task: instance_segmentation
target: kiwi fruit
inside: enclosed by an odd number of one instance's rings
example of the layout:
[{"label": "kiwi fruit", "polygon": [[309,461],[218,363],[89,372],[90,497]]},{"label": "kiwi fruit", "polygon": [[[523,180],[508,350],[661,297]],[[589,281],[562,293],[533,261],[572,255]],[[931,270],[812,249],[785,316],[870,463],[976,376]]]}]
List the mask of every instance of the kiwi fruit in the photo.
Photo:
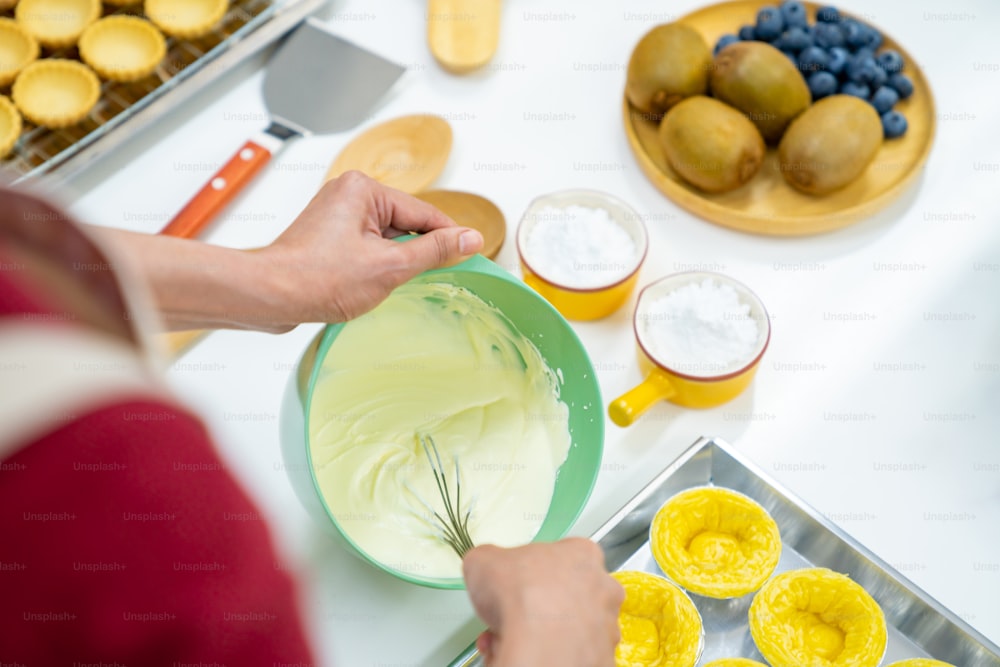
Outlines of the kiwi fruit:
[{"label": "kiwi fruit", "polygon": [[776,144],[791,121],[810,106],[811,95],[805,80],[794,64],[778,49],[767,43],[754,41],[735,42],[721,49],[713,61],[709,81],[710,89],[713,96],[745,113],[758,129],[767,143]]},{"label": "kiwi fruit", "polygon": [[750,180],[760,168],[766,148],[762,137],[756,126],[737,110],[715,99],[704,96],[692,96],[678,103],[664,117],[659,128],[659,140],[670,165],[685,181],[708,193],[720,193],[735,189]]},{"label": "kiwi fruit", "polygon": [[786,131],[778,147],[780,171],[787,182],[797,189],[810,194],[821,195],[842,188],[860,176],[875,157],[883,142],[883,129],[879,115],[868,102],[850,95],[834,95],[818,101],[793,121]]},{"label": "kiwi fruit", "polygon": [[652,120],[659,120],[668,109],[686,97],[705,94],[708,88],[708,75],[712,62],[712,51],[700,33],[683,23],[668,23],[656,26],[642,37],[631,54],[627,70],[626,95],[630,103],[639,111],[649,114]]}]

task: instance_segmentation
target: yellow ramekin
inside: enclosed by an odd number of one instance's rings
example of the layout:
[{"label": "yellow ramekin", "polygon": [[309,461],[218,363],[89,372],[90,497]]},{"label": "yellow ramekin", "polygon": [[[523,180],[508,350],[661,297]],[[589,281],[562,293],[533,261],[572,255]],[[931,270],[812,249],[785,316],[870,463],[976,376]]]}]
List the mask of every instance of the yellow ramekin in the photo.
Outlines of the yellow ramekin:
[{"label": "yellow ramekin", "polygon": [[70,126],[82,121],[96,104],[100,96],[100,81],[90,68],[79,62],[60,59],[46,59],[34,63],[25,68],[14,84],[12,91],[13,101],[25,118],[33,123],[51,128],[60,128]]},{"label": "yellow ramekin", "polygon": [[657,512],[650,527],[650,545],[654,558],[667,577],[691,593],[718,599],[741,597],[759,589],[775,570],[781,554],[781,537],[777,524],[765,509],[754,500],[733,490],[720,487],[704,486],[685,490],[671,497]]},{"label": "yellow ramekin", "polygon": [[101,19],[90,25],[79,38],[80,57],[103,78],[121,82],[135,81],[151,74],[166,55],[166,41],[162,34],[150,21],[134,16],[117,15]]},{"label": "yellow ramekin", "polygon": [[0,96],[0,158],[6,156],[14,147],[20,135],[22,127],[22,122],[20,114],[14,104],[5,96]]},{"label": "yellow ramekin", "polygon": [[625,589],[625,599],[619,613],[620,642],[615,652],[616,667],[635,667],[639,665],[657,665],[661,667],[695,667],[704,648],[704,632],[702,619],[695,605],[681,589],[665,579],[650,573],[638,571],[619,571],[611,574]]},{"label": "yellow ramekin", "polygon": [[[625,303],[634,289],[648,249],[648,234],[640,216],[625,202],[608,194],[592,190],[565,190],[542,196],[532,201],[518,226],[516,240],[524,281],[556,308],[565,318],[576,320],[596,320],[610,315]],[[538,213],[546,207],[563,208],[575,205],[606,210],[612,219],[630,235],[635,243],[637,252],[633,265],[624,277],[611,284],[585,288],[576,288],[559,284],[544,277],[544,267],[538,266],[526,256],[527,239],[538,219]]]},{"label": "yellow ramekin", "polygon": [[101,4],[99,0],[20,0],[15,9],[15,18],[44,48],[57,49],[69,47],[75,44],[86,27],[98,19],[101,12]]},{"label": "yellow ramekin", "polygon": [[38,58],[40,50],[38,43],[28,30],[12,19],[0,17],[0,88],[12,83],[23,69]]},{"label": "yellow ramekin", "polygon": [[[770,339],[770,321],[764,305],[759,298],[742,283],[719,273],[694,271],[669,275],[646,286],[640,293],[634,315],[633,325],[638,346],[639,366],[645,376],[644,381],[609,404],[608,413],[614,423],[623,427],[628,426],[657,401],[666,400],[685,407],[706,408],[718,406],[738,396],[751,382]],[[736,368],[723,370],[682,368],[673,367],[663,360],[656,359],[644,332],[643,322],[650,316],[649,309],[656,300],[685,285],[710,279],[735,288],[742,302],[750,307],[750,317],[758,323],[759,337],[754,352],[746,363]]]},{"label": "yellow ramekin", "polygon": [[823,568],[804,568],[783,573],[768,581],[754,597],[749,610],[750,631],[758,650],[772,667],[798,667],[823,664],[832,667],[879,667],[887,646],[887,628],[884,614],[876,601],[858,584],[845,575]]},{"label": "yellow ramekin", "polygon": [[168,35],[183,39],[193,39],[204,35],[211,31],[224,16],[228,7],[228,0],[145,0],[144,13],[158,28]]}]

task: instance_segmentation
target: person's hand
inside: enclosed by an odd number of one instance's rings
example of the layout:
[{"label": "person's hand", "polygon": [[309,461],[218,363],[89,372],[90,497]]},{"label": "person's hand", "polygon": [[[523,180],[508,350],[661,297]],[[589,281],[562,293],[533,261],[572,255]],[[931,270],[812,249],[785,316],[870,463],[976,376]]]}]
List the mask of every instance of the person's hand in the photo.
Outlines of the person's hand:
[{"label": "person's hand", "polygon": [[570,538],[554,543],[535,543],[509,550],[489,545],[477,547],[466,554],[463,563],[463,572],[469,596],[476,612],[489,628],[478,639],[477,646],[488,667],[613,667],[614,652],[620,638],[618,616],[624,597],[624,589],[605,571],[602,551],[592,540]]},{"label": "person's hand", "polygon": [[[325,184],[291,225],[270,246],[250,251],[220,247],[193,240],[100,227],[89,229],[117,253],[110,264],[144,278],[169,329],[240,328],[283,333],[304,322],[343,322],[374,308],[396,287],[425,270],[451,265],[479,251],[484,241],[478,231],[460,227],[437,209],[409,195],[382,185],[358,172],[349,172]],[[390,240],[411,232],[421,233],[405,243]]]},{"label": "person's hand", "polygon": [[[339,322],[353,318],[375,307],[396,287],[424,271],[456,263],[478,252],[484,243],[479,231],[460,227],[436,208],[402,192],[382,185],[359,172],[347,172],[324,186],[287,230],[277,240],[257,253],[264,266],[284,278],[281,284],[289,312],[285,317],[295,322]],[[416,231],[422,235],[404,243],[389,240]]]}]

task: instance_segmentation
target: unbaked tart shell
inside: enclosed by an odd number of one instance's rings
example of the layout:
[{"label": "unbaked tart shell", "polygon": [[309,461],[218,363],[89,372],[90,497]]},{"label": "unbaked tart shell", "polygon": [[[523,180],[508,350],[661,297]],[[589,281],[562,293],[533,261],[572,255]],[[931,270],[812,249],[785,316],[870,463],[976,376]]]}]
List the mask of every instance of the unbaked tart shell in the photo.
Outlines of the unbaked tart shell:
[{"label": "unbaked tart shell", "polygon": [[94,72],[84,64],[75,61],[60,59],[48,59],[33,63],[23,70],[12,88],[13,101],[26,119],[33,123],[55,129],[73,125],[83,120],[97,103],[100,95],[100,81]]},{"label": "unbaked tart shell", "polygon": [[707,486],[684,490],[670,498],[655,515],[650,531],[651,550],[656,561],[667,577],[692,593],[718,599],[740,597],[759,589],[776,568],[781,552],[781,538],[777,525],[764,508],[747,496],[727,488]]},{"label": "unbaked tart shell", "polygon": [[625,588],[625,598],[619,613],[621,640],[615,652],[616,667],[635,667],[639,665],[656,665],[660,667],[695,667],[704,648],[704,634],[701,616],[691,599],[678,587],[660,576],[640,571],[619,571],[611,574]]},{"label": "unbaked tart shell", "polygon": [[90,25],[79,39],[80,57],[103,78],[121,82],[135,81],[151,74],[166,55],[166,40],[153,24],[139,17],[119,15],[103,18]]},{"label": "unbaked tart shell", "polygon": [[210,32],[223,17],[228,7],[228,0],[144,0],[144,14],[166,34],[183,39],[193,39]]},{"label": "unbaked tart shell", "polygon": [[99,0],[20,0],[15,9],[15,16],[18,22],[27,29],[42,46],[51,49],[58,49],[73,46],[86,28],[101,16],[101,4]]},{"label": "unbaked tart shell", "polygon": [[760,653],[772,667],[801,667],[805,665],[822,665],[832,667],[879,667],[887,647],[887,628],[883,610],[865,589],[845,575],[823,568],[804,568],[783,573],[768,581],[755,596],[749,610],[749,625],[753,639]]},{"label": "unbaked tart shell", "polygon": [[7,18],[0,18],[0,87],[6,86],[13,82],[22,69],[38,58],[40,50],[38,43],[28,30],[14,20]]},{"label": "unbaked tart shell", "polygon": [[14,104],[5,96],[0,96],[0,158],[4,157],[12,150],[20,135],[22,127],[22,122],[20,114]]}]

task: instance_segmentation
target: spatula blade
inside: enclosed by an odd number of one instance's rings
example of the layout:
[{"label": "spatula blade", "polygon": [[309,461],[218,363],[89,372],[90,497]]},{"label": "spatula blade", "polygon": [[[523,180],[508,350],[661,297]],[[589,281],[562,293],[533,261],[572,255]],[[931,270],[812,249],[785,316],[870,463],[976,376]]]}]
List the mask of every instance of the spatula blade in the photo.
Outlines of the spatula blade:
[{"label": "spatula blade", "polygon": [[406,70],[401,66],[353,44],[331,33],[320,22],[310,18],[294,31],[272,58],[265,73],[263,92],[268,111],[275,120],[303,133],[324,134],[339,132],[355,127],[370,115],[375,105]]}]

